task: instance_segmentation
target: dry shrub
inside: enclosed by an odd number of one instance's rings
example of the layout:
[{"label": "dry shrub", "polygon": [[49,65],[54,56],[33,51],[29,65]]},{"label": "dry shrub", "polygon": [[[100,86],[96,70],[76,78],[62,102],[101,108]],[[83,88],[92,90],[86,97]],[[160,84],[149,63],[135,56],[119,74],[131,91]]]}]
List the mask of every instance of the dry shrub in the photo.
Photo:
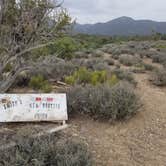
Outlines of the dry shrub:
[{"label": "dry shrub", "polygon": [[153,62],[162,64],[166,63],[166,53],[160,53],[156,54],[152,56],[152,60]]},{"label": "dry shrub", "polygon": [[113,66],[115,64],[114,60],[110,59],[105,59],[105,61],[109,66]]},{"label": "dry shrub", "polygon": [[151,58],[157,54],[157,51],[143,50],[138,50],[137,52],[142,58],[146,57],[147,58]]},{"label": "dry shrub", "polygon": [[112,57],[114,60],[118,60],[120,57],[120,55],[114,54],[113,53]]},{"label": "dry shrub", "polygon": [[159,69],[155,71],[152,75],[152,76],[151,80],[154,85],[161,86],[166,86],[166,71],[163,67],[163,69]]},{"label": "dry shrub", "polygon": [[80,52],[75,52],[75,56],[73,57],[78,58],[85,58],[85,59],[89,58],[89,54],[84,51],[78,51]]},{"label": "dry shrub", "polygon": [[38,64],[34,68],[33,70],[21,72],[18,77],[16,81],[16,84],[20,86],[27,86],[32,77],[35,77],[37,75],[41,75],[48,80],[51,79],[56,79],[58,81],[63,79],[66,75],[70,75],[72,73],[77,69],[77,65],[76,65],[69,61],[62,60],[62,59],[51,56],[47,57],[44,57],[46,58],[39,60]]},{"label": "dry shrub", "polygon": [[140,58],[136,56],[129,55],[123,54],[125,55],[121,55],[119,59],[121,64],[128,66],[137,65],[135,64],[141,63],[141,59]]},{"label": "dry shrub", "polygon": [[125,54],[134,55],[135,53],[133,49],[129,48],[126,46],[120,45],[122,46],[117,46],[112,49],[112,54],[114,55],[118,55]]},{"label": "dry shrub", "polygon": [[93,71],[98,70],[98,71],[105,70],[109,70],[109,66],[106,62],[102,61],[100,63],[94,64],[92,70],[95,70]]},{"label": "dry shrub", "polygon": [[123,70],[118,68],[112,71],[112,73],[114,73],[117,77],[119,80],[126,81],[134,85],[136,85],[137,84],[134,78],[132,73],[130,71],[126,70]]},{"label": "dry shrub", "polygon": [[145,69],[145,70],[150,71],[152,71],[156,69],[153,65],[145,63],[143,63],[143,65]]},{"label": "dry shrub", "polygon": [[93,164],[90,152],[87,150],[87,146],[83,143],[76,140],[68,139],[55,135],[44,137],[39,137],[33,138],[26,134],[26,135],[23,136],[21,135],[17,137],[17,144],[15,147],[7,149],[0,153],[0,165],[21,166],[77,166],[75,165],[84,166],[92,166]]},{"label": "dry shrub", "polygon": [[96,50],[92,52],[92,57],[102,57],[104,54],[104,52],[100,50]]},{"label": "dry shrub", "polygon": [[131,69],[132,72],[137,73],[145,73],[147,71],[153,71],[157,68],[153,66],[153,65],[142,62],[142,63],[135,65],[135,67]]},{"label": "dry shrub", "polygon": [[108,70],[109,68],[109,66],[105,60],[100,58],[93,58],[86,60],[80,59],[80,61],[77,61],[73,62],[75,60],[71,61],[75,64],[79,65],[80,66],[88,68],[86,69],[97,70]]},{"label": "dry shrub", "polygon": [[135,73],[142,74],[140,73],[145,73],[146,72],[144,68],[137,68],[135,67],[130,70],[134,73]]},{"label": "dry shrub", "polygon": [[139,98],[135,93],[131,85],[127,83],[119,83],[111,88],[107,85],[97,86],[98,87],[89,86],[83,87],[77,86],[71,89],[68,94],[68,103],[69,113],[71,114],[78,113],[82,113],[90,115],[95,118],[102,119],[111,120],[109,121],[116,120],[120,120],[129,117],[134,114],[139,110],[141,105],[140,102]]}]

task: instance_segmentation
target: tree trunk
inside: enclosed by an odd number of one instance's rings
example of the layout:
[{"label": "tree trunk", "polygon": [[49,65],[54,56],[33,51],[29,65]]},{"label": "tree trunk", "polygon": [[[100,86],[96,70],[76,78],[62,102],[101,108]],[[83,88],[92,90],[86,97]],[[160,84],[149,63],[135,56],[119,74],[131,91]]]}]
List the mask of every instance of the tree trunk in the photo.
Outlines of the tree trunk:
[{"label": "tree trunk", "polygon": [[21,68],[15,71],[14,75],[13,72],[8,75],[10,76],[6,77],[8,78],[0,82],[0,93],[4,93],[8,91],[11,86],[13,85],[17,78],[20,73],[24,71],[32,70],[34,68],[30,67],[25,67]]}]

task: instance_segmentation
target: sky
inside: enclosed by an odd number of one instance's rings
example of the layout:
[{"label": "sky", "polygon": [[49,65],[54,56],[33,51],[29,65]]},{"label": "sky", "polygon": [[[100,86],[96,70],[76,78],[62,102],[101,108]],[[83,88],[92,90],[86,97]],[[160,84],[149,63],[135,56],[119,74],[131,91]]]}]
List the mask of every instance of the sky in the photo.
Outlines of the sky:
[{"label": "sky", "polygon": [[77,22],[83,24],[87,23],[106,22],[119,17],[124,16],[132,17],[134,19],[148,19],[158,21],[166,21],[166,0],[64,0],[64,5],[62,6],[66,7],[73,19],[76,19]]}]

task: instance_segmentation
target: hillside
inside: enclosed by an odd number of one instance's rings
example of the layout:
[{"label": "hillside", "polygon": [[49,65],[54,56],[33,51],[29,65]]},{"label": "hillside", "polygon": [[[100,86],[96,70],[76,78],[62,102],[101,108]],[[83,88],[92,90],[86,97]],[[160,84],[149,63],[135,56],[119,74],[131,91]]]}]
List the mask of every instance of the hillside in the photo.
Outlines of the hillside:
[{"label": "hillside", "polygon": [[164,34],[166,33],[166,22],[159,22],[148,20],[135,20],[129,17],[121,17],[105,23],[87,24],[81,25],[83,24],[76,24],[75,29],[76,32],[81,33],[91,34],[104,35],[109,35],[107,36],[116,35],[130,36],[135,35],[148,35],[152,34],[153,31],[158,32]]}]

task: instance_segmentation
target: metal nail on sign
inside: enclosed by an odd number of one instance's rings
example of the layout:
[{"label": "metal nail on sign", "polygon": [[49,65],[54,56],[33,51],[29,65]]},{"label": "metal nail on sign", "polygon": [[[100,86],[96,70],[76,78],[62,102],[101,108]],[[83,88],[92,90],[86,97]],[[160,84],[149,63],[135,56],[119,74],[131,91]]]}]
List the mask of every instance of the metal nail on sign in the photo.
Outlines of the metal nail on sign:
[{"label": "metal nail on sign", "polygon": [[68,119],[67,111],[67,107],[66,94],[0,94],[0,122],[23,122],[44,121],[64,121]]}]

